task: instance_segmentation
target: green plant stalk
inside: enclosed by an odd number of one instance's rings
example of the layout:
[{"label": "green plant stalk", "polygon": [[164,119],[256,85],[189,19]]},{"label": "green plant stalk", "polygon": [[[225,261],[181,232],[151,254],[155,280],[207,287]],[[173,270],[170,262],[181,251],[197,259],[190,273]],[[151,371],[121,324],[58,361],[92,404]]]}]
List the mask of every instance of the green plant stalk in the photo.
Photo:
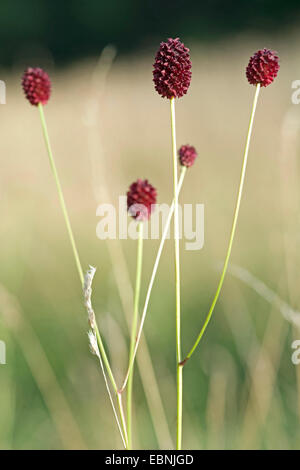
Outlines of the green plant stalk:
[{"label": "green plant stalk", "polygon": [[56,167],[50,143],[43,107],[41,103],[38,104],[44,137],[49,158],[51,168],[55,181],[58,193],[60,203],[67,229],[75,260],[81,283],[84,284],[84,276],[80,260],[72,230],[62,190]]},{"label": "green plant stalk", "polygon": [[[101,356],[101,354],[98,355],[99,362],[102,372],[104,378],[105,384],[109,398],[112,408],[114,415],[123,444],[125,449],[127,449],[127,446],[126,435],[124,431],[122,417],[121,420],[121,424],[115,407],[115,406],[112,395],[106,375],[103,363]],[[120,406],[119,409],[121,411]],[[125,430],[126,432],[126,427]]]},{"label": "green plant stalk", "polygon": [[125,416],[123,407],[122,398],[122,394],[119,392],[117,392],[117,398],[119,409],[120,414],[121,418],[122,429],[124,434],[125,442],[125,447],[128,451],[128,441],[127,428]]},{"label": "green plant stalk", "polygon": [[[53,174],[57,189],[60,203],[67,229],[75,260],[79,276],[82,286],[84,285],[84,275],[73,233],[65,202],[55,162],[52,151],[46,122],[42,103],[38,105],[42,127],[44,137],[47,151],[51,168]],[[95,327],[94,327],[100,352],[113,388],[116,395],[118,396],[118,388],[115,381],[109,362],[97,324],[95,319]],[[120,401],[118,397],[119,408],[121,417],[122,417],[122,411],[120,407]],[[125,431],[123,428],[124,435],[127,435],[125,423]],[[122,424],[124,427],[124,423],[122,419]]]},{"label": "green plant stalk", "polygon": [[[138,222],[138,240],[137,255],[136,274],[136,278],[134,300],[134,309],[132,327],[129,359],[129,363],[131,362],[134,351],[137,330],[138,320],[138,311],[140,295],[141,282],[142,270],[143,248],[143,229],[144,225],[143,222]],[[127,422],[128,444],[128,449],[132,449],[132,391],[134,371],[134,367],[132,367],[131,371],[128,378],[127,391]]]},{"label": "green plant stalk", "polygon": [[174,97],[170,100],[171,122],[172,150],[173,160],[173,181],[174,203],[174,237],[175,259],[175,279],[176,301],[176,356],[177,378],[177,421],[176,444],[176,449],[180,450],[182,446],[182,399],[183,381],[182,366],[180,365],[181,359],[181,329],[180,306],[180,263],[179,240],[179,228],[178,205],[178,173],[177,169],[178,165],[177,158],[176,131],[175,108],[175,99]]},{"label": "green plant stalk", "polygon": [[95,330],[98,346],[104,363],[113,388],[115,393],[119,392],[118,391],[118,388],[115,381],[109,362],[103,343],[99,330],[95,319],[94,331]]},{"label": "green plant stalk", "polygon": [[[123,392],[127,384],[128,378],[133,366],[141,337],[144,324],[148,309],[150,298],[160,259],[164,245],[165,241],[167,237],[170,224],[174,210],[174,199],[170,208],[161,239],[156,257],[147,291],[139,328],[135,344],[134,352],[130,362],[129,363],[126,375],[122,386],[120,390],[121,394]],[[179,195],[184,179],[186,173],[187,167],[182,167],[180,176],[178,184],[178,195]]]},{"label": "green plant stalk", "polygon": [[[164,407],[162,402],[147,343],[146,338],[143,336],[143,346],[137,359],[137,363],[147,403],[158,442],[161,448],[172,448],[172,441],[169,430],[169,426],[166,419]],[[112,267],[127,325],[130,335],[132,324],[132,307],[134,294],[129,276],[128,269],[124,255],[122,243],[118,242],[113,244],[107,243],[108,252],[112,263]],[[99,150],[102,146],[97,124],[99,120],[99,116],[100,106],[94,108],[90,117],[89,136],[88,143],[93,171],[92,170],[93,182],[93,188],[96,199],[101,198],[107,200],[107,203],[111,199],[108,188],[104,181],[103,166],[101,166],[102,178],[102,184],[99,180],[97,167],[101,159],[99,156]],[[94,71],[91,83],[91,94],[93,97],[97,96],[98,102],[100,104],[112,64],[116,54],[116,51],[113,46],[109,45],[103,49],[97,65]]]},{"label": "green plant stalk", "polygon": [[260,88],[259,83],[256,87],[252,108],[248,130],[244,154],[239,187],[237,199],[231,232],[226,256],[220,280],[215,295],[208,313],[203,326],[193,346],[181,364],[183,366],[192,355],[196,349],[210,321],[216,304],[221,291],[225,276],[227,270],[232,249],[233,242],[237,224],[243,189],[246,171],[249,149],[252,132],[255,113],[257,105]]}]

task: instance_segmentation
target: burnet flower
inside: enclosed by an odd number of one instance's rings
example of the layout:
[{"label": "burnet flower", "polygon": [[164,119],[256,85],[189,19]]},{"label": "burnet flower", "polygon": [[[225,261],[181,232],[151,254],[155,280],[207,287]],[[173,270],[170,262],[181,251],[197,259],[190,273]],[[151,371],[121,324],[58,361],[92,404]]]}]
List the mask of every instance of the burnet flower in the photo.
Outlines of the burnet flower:
[{"label": "burnet flower", "polygon": [[170,38],[166,42],[162,42],[157,52],[153,66],[153,79],[156,91],[164,98],[166,97],[170,101],[171,123],[172,147],[173,169],[174,220],[174,246],[175,268],[175,285],[176,293],[175,297],[176,337],[177,386],[177,426],[176,449],[181,450],[182,432],[182,381],[181,352],[180,343],[181,339],[180,284],[180,260],[179,237],[178,185],[178,168],[176,140],[175,107],[175,98],[182,98],[187,92],[191,82],[191,70],[192,66],[190,58],[189,49],[177,38],[174,39]]},{"label": "burnet flower", "polygon": [[157,196],[157,190],[146,180],[139,179],[132,183],[127,193],[127,206],[128,212],[132,217],[138,221],[143,221],[148,220],[152,212],[153,206],[156,202]]},{"label": "burnet flower", "polygon": [[257,85],[259,84],[261,87],[265,87],[269,85],[273,82],[277,75],[280,67],[279,64],[279,59],[276,52],[266,48],[257,51],[252,57],[251,55],[248,65],[246,69],[246,76],[250,84]]},{"label": "burnet flower", "polygon": [[197,152],[194,146],[186,145],[182,145],[179,150],[178,152],[179,156],[179,159],[181,166],[189,167],[193,166],[194,163],[197,156]]},{"label": "burnet flower", "polygon": [[191,68],[192,64],[190,59],[189,50],[178,38],[174,39],[169,38],[166,42],[161,42],[160,46],[155,58],[153,73],[153,79],[156,91],[163,97],[172,98],[179,98],[186,94],[190,85],[191,79]]}]

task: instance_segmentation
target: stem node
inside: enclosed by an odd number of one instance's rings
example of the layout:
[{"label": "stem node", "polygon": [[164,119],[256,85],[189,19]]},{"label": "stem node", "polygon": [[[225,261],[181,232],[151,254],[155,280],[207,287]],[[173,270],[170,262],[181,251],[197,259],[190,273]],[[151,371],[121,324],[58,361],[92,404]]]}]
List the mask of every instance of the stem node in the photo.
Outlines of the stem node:
[{"label": "stem node", "polygon": [[178,366],[183,368],[186,363],[187,362],[189,358],[187,356],[185,359],[178,363]]}]

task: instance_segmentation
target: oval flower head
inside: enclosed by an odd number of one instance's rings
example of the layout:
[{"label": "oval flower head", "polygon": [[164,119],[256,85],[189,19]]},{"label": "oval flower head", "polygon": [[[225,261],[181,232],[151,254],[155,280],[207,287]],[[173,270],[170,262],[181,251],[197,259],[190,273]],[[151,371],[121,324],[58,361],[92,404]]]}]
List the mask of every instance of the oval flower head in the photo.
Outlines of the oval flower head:
[{"label": "oval flower head", "polygon": [[194,163],[197,156],[197,152],[195,148],[195,147],[188,145],[182,145],[179,150],[178,152],[179,156],[179,159],[181,166],[191,167]]},{"label": "oval flower head", "polygon": [[138,221],[145,221],[149,219],[155,203],[157,199],[157,192],[155,188],[147,180],[138,179],[137,181],[131,184],[127,193],[127,206],[128,212],[132,217]]},{"label": "oval flower head", "polygon": [[43,105],[47,104],[50,97],[51,91],[51,83],[50,79],[48,75],[45,71],[40,68],[35,68],[29,67],[24,73],[22,79],[22,86],[26,97],[31,104],[36,106],[41,103]]},{"label": "oval flower head", "polygon": [[188,48],[178,39],[180,38],[173,39],[169,38],[167,42],[162,42],[155,58],[153,74],[153,79],[156,91],[163,97],[167,97],[168,99],[181,97],[186,94],[191,82],[191,62]]},{"label": "oval flower head", "polygon": [[279,63],[279,59],[276,52],[266,48],[257,51],[250,59],[249,63],[246,69],[246,76],[250,84],[256,85],[260,84],[262,88],[265,87],[272,83],[276,77],[280,68]]}]

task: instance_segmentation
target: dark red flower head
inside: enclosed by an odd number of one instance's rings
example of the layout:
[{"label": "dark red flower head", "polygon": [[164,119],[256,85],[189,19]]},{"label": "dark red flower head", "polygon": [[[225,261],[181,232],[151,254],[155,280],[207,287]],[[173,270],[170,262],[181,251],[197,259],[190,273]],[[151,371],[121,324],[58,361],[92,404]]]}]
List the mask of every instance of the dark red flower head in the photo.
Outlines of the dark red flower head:
[{"label": "dark red flower head", "polygon": [[249,63],[246,69],[246,76],[250,84],[256,85],[259,84],[263,87],[265,87],[272,83],[274,79],[277,75],[280,67],[279,64],[279,59],[276,52],[265,48],[258,51],[250,58]]},{"label": "dark red flower head", "polygon": [[150,216],[153,209],[152,205],[156,203],[157,196],[157,192],[155,188],[146,180],[138,179],[136,182],[132,183],[127,194],[127,206],[129,214],[134,218],[139,221],[148,220]]},{"label": "dark red flower head", "polygon": [[183,166],[190,167],[193,165],[195,160],[197,156],[197,152],[195,148],[195,147],[188,145],[182,145],[180,148],[178,153],[179,155],[180,164]]},{"label": "dark red flower head", "polygon": [[26,97],[31,104],[36,106],[40,103],[44,105],[47,103],[50,97],[51,89],[51,84],[50,79],[47,73],[40,68],[33,68],[29,67],[24,73],[22,79],[22,86]]},{"label": "dark red flower head", "polygon": [[155,84],[155,88],[160,95],[169,99],[176,97],[181,97],[186,94],[191,82],[191,62],[189,54],[189,49],[185,47],[183,43],[178,38],[174,39],[169,38],[167,42],[162,42],[155,58],[153,74],[153,80]]}]

